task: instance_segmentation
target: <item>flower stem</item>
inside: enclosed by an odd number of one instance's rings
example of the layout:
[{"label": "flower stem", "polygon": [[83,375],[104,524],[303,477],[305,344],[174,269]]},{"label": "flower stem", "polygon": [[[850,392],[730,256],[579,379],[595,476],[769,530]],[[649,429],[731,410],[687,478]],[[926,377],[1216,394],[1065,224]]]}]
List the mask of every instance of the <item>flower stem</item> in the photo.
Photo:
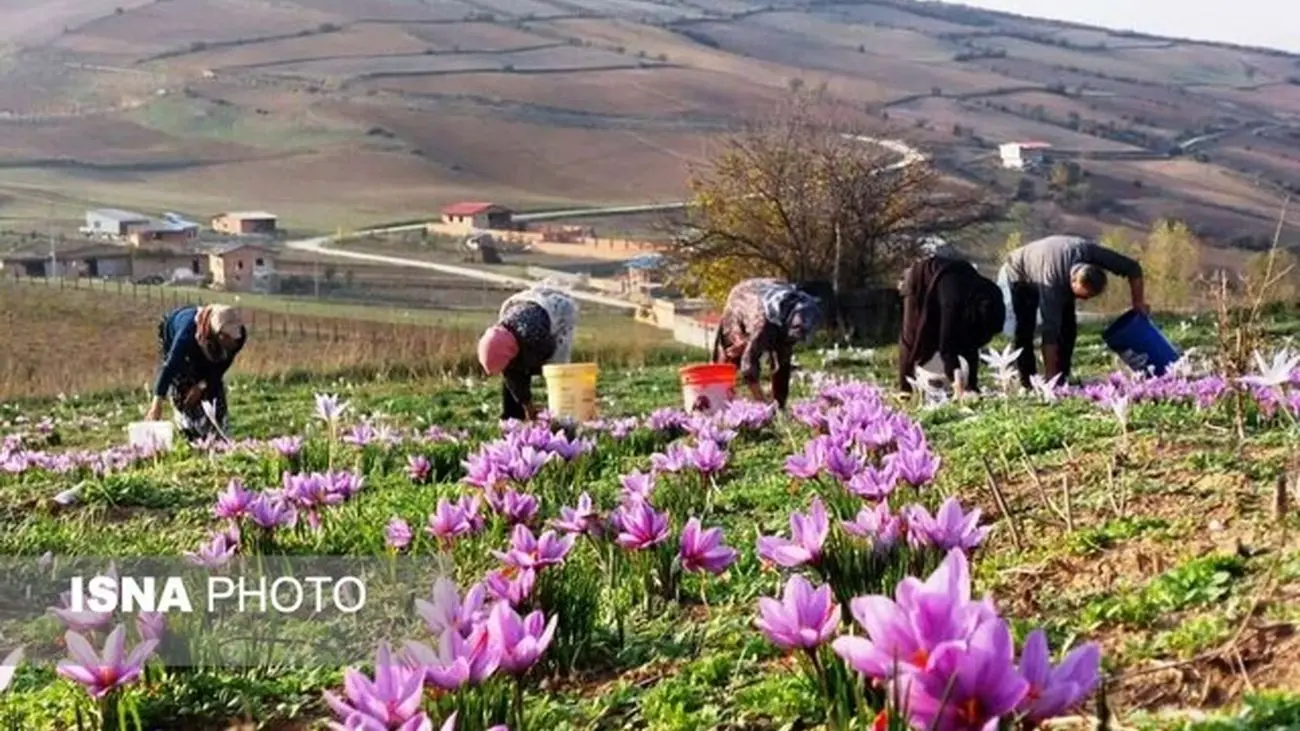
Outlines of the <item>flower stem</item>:
[{"label": "flower stem", "polygon": [[518,677],[514,685],[514,712],[515,718],[513,727],[514,731],[524,731],[525,727],[524,721],[523,704],[523,677]]}]

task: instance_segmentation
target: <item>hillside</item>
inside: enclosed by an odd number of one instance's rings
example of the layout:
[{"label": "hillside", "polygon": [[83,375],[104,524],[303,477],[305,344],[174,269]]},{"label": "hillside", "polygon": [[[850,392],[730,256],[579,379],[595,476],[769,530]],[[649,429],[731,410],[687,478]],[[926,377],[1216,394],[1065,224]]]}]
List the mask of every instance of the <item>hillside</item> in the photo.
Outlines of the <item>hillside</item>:
[{"label": "hillside", "polygon": [[[572,206],[680,199],[689,163],[704,156],[718,134],[772,107],[792,86],[822,84],[860,115],[864,133],[899,136],[931,152],[948,171],[1026,195],[1042,216],[1072,228],[1141,227],[1160,215],[1184,217],[1215,242],[1252,245],[1271,234],[1284,188],[1300,186],[1300,58],[1285,53],[1117,33],[948,5],[892,0],[847,4],[729,0],[208,0],[104,1],[2,0],[0,9],[0,228],[25,228],[50,213],[71,220],[88,203],[208,212],[231,208],[271,208],[296,227],[322,230],[419,214],[458,198],[489,198],[522,207]],[[1028,139],[1045,141],[1081,165],[1082,179],[1070,195],[1049,193],[1046,175],[1027,188],[1016,174],[997,170],[997,143]]]}]

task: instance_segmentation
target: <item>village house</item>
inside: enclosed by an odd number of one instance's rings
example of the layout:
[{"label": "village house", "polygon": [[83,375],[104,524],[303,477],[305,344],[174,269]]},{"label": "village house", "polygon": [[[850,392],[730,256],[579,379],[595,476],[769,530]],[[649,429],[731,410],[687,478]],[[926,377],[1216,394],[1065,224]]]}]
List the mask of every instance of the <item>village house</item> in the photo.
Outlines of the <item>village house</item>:
[{"label": "village house", "polygon": [[151,222],[150,217],[136,212],[118,209],[98,209],[87,211],[85,215],[86,225],[80,230],[88,236],[111,237],[117,238],[126,237],[134,230],[148,226]]},{"label": "village house", "polygon": [[273,214],[262,211],[223,212],[213,218],[211,223],[213,231],[230,235],[242,236],[247,235],[271,235],[276,233],[277,229],[278,217]]},{"label": "village house", "polygon": [[208,266],[213,286],[227,291],[240,292],[268,292],[274,290],[274,254],[270,249],[252,244],[235,243],[214,247],[208,251]]},{"label": "village house", "polygon": [[50,277],[127,278],[135,280],[147,277],[171,278],[177,270],[184,270],[202,278],[208,274],[207,257],[186,251],[144,248],[125,248],[120,246],[100,244],[57,252],[52,259],[50,252],[32,251],[9,254],[0,259],[0,269],[5,276],[22,277]]},{"label": "village house", "polygon": [[999,150],[1002,166],[1007,169],[1020,170],[1030,170],[1041,166],[1046,158],[1046,151],[1052,147],[1049,143],[1041,142],[1013,142],[1000,145]]},{"label": "village house", "polygon": [[190,224],[168,221],[151,221],[145,225],[134,228],[127,235],[127,241],[136,248],[160,247],[171,248],[179,248],[187,245],[198,237],[199,231],[197,227]]},{"label": "village house", "polygon": [[512,211],[502,206],[487,202],[461,202],[443,208],[441,212],[442,223],[467,231],[490,229],[500,230],[512,228]]}]

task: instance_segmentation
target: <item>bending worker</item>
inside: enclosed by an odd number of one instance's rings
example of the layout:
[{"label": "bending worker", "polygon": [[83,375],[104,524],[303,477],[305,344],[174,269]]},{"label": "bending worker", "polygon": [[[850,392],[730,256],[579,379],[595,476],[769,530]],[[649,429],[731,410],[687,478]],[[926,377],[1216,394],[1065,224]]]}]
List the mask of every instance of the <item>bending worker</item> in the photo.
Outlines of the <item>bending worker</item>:
[{"label": "bending worker", "polygon": [[[942,256],[928,256],[913,264],[909,269],[900,289],[903,301],[903,325],[899,343],[899,386],[905,392],[912,392],[911,380],[919,367],[934,372],[941,372],[953,386],[955,394],[959,396],[965,391],[978,392],[979,351],[1003,329],[1006,313],[1003,295],[996,283],[979,274],[970,262]],[[961,374],[961,359],[966,361],[966,372]]]},{"label": "bending worker", "polygon": [[749,279],[736,284],[728,295],[715,338],[713,362],[718,363],[726,362],[737,366],[753,397],[761,402],[767,400],[760,385],[761,357],[769,355],[773,368],[771,379],[772,397],[783,410],[788,400],[794,345],[810,340],[821,320],[821,310],[817,299],[790,284],[774,279]]},{"label": "bending worker", "polygon": [[542,374],[542,366],[553,363],[565,364],[570,362],[578,312],[575,300],[568,293],[540,284],[511,296],[502,305],[497,323],[484,332],[478,344],[478,359],[487,376],[503,375],[501,419],[532,420],[538,411],[532,401],[531,378]]},{"label": "bending worker", "polygon": [[999,275],[999,283],[1005,286],[1012,316],[1015,347],[1022,350],[1017,364],[1022,384],[1028,389],[1031,376],[1037,373],[1037,362],[1033,347],[1035,327],[1041,314],[1042,349],[1046,378],[1060,377],[1062,382],[1069,378],[1077,335],[1075,300],[1087,300],[1103,294],[1107,285],[1107,271],[1129,280],[1132,308],[1145,313],[1148,309],[1145,300],[1141,265],[1136,261],[1084,238],[1073,236],[1051,236],[1027,244],[1011,252]]},{"label": "bending worker", "polygon": [[[223,377],[248,338],[238,311],[228,306],[217,304],[202,306],[188,306],[177,308],[163,317],[158,327],[161,360],[153,391],[154,397],[145,416],[146,420],[158,421],[161,417],[164,400],[170,397],[175,411],[175,422],[189,440],[205,437],[214,427],[225,431],[227,416],[227,401]],[[215,425],[202,408],[203,402],[210,402],[214,408]]]}]

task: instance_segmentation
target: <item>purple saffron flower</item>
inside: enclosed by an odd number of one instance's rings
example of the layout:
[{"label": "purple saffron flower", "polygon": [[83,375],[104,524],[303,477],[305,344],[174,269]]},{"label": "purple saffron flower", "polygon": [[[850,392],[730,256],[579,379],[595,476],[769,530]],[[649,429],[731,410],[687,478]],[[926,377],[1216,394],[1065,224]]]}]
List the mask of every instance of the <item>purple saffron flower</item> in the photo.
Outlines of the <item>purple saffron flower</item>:
[{"label": "purple saffron flower", "polygon": [[484,583],[489,593],[500,602],[504,602],[512,606],[519,606],[530,598],[535,585],[536,577],[536,572],[531,569],[519,570],[512,567],[491,571],[485,576]]},{"label": "purple saffron flower", "polygon": [[889,497],[895,490],[898,480],[898,474],[891,462],[882,468],[867,466],[850,480],[846,486],[849,491],[859,497],[869,500],[881,500]]},{"label": "purple saffron flower", "polygon": [[669,537],[668,516],[656,512],[647,502],[638,500],[622,505],[615,514],[619,530],[616,541],[623,548],[636,551],[647,549],[662,542]]},{"label": "purple saffron flower", "polygon": [[932,481],[938,471],[939,461],[927,448],[913,448],[900,451],[895,453],[888,458],[889,465],[903,481],[915,487],[920,487]]},{"label": "purple saffron flower", "polygon": [[[75,611],[71,609],[71,592],[65,592],[60,596],[61,602],[59,607],[49,607],[52,614],[69,630],[79,632],[89,632],[102,629],[110,624],[113,618],[111,612]],[[101,576],[111,579],[116,585],[118,574],[115,565],[111,564]]]},{"label": "purple saffron flower", "polygon": [[560,564],[576,542],[576,536],[571,534],[559,539],[553,531],[546,531],[538,538],[523,524],[514,526],[512,534],[511,547],[508,552],[491,551],[493,555],[507,565],[520,569],[539,569],[546,566]]},{"label": "purple saffron flower", "polygon": [[796,574],[787,581],[780,601],[766,597],[759,598],[760,617],[756,622],[759,629],[777,646],[786,650],[802,649],[812,650],[827,642],[835,632],[838,626],[839,608],[832,600],[830,586],[824,585],[815,590],[805,578]]},{"label": "purple saffron flower", "polygon": [[897,673],[920,673],[930,667],[935,655],[948,646],[963,647],[979,624],[996,619],[991,602],[971,602],[969,565],[962,550],[949,551],[943,563],[923,582],[913,577],[904,578],[896,587],[894,600],[876,595],[855,598],[849,605],[856,622],[866,631],[866,636],[842,636],[833,643],[834,650],[854,669],[870,678],[889,679]]},{"label": "purple saffron flower", "polygon": [[961,505],[956,497],[949,497],[933,517],[920,505],[912,505],[907,515],[909,541],[918,547],[932,545],[943,550],[959,549],[970,550],[980,545],[989,531],[989,527],[979,527],[980,510],[976,507],[968,513],[963,513]]},{"label": "purple saffron flower", "polygon": [[631,474],[620,476],[620,482],[625,497],[643,500],[648,500],[655,487],[656,479],[654,473],[642,473],[638,470],[634,470]]},{"label": "purple saffron flower", "polygon": [[717,527],[702,531],[699,518],[691,518],[683,528],[680,539],[679,556],[683,570],[691,572],[707,572],[717,575],[725,571],[737,559],[737,551],[722,544],[723,538],[722,530]]},{"label": "purple saffron flower", "polygon": [[358,670],[350,668],[344,671],[344,698],[329,692],[324,693],[324,699],[339,718],[346,722],[340,729],[377,729],[405,731],[427,728],[431,721],[420,709],[423,699],[424,673],[405,666],[393,660],[388,643],[382,642],[376,655],[373,681]]},{"label": "purple saffron flower", "polygon": [[374,428],[369,424],[364,422],[355,425],[349,429],[347,433],[343,436],[342,441],[348,444],[361,448],[363,448],[377,441],[378,434]]},{"label": "purple saffron flower", "polygon": [[349,499],[359,493],[365,484],[365,478],[352,472],[331,472],[325,474],[324,478],[328,485],[329,492],[339,496],[344,500]]},{"label": "purple saffron flower", "polygon": [[407,460],[408,464],[407,469],[407,473],[412,482],[419,484],[426,484],[430,477],[432,472],[432,466],[428,458],[423,455],[408,455]]},{"label": "purple saffron flower", "polygon": [[397,552],[405,550],[411,542],[413,535],[409,524],[398,516],[393,516],[387,525],[385,530],[386,546],[390,549]]},{"label": "purple saffron flower", "polygon": [[486,523],[485,519],[480,511],[481,504],[481,500],[479,496],[475,495],[473,496],[463,496],[457,501],[456,506],[465,516],[471,527],[471,533],[476,533],[482,530]]},{"label": "purple saffron flower", "polygon": [[688,419],[687,415],[679,410],[663,408],[651,413],[647,420],[648,427],[654,431],[666,433],[682,428]]},{"label": "purple saffron flower", "polygon": [[860,457],[848,451],[847,446],[842,444],[833,444],[827,448],[825,456],[825,467],[827,472],[841,483],[847,483],[863,469],[863,463]]},{"label": "purple saffron flower", "polygon": [[519,676],[528,671],[540,658],[551,642],[556,628],[558,617],[553,615],[548,623],[541,611],[535,611],[522,619],[511,606],[505,603],[499,603],[494,606],[487,625],[492,641],[501,653],[500,669],[508,674]]},{"label": "purple saffron flower", "polygon": [[145,640],[128,653],[125,646],[125,625],[119,625],[110,634],[105,643],[102,654],[98,653],[82,635],[72,631],[66,632],[65,641],[71,659],[60,661],[57,666],[57,674],[83,686],[93,699],[100,699],[119,688],[133,683],[141,674],[144,663],[158,645],[158,640]]},{"label": "purple saffron flower", "polygon": [[416,612],[424,619],[427,626],[433,635],[439,635],[452,630],[466,636],[474,626],[485,618],[484,603],[487,587],[481,583],[474,585],[467,590],[462,601],[456,583],[444,577],[436,581],[431,594],[432,602],[419,599],[415,601]]},{"label": "purple saffron flower", "polygon": [[184,552],[186,559],[191,564],[209,569],[216,569],[228,563],[236,551],[238,544],[237,540],[232,542],[226,534],[217,533],[207,543],[201,544],[196,552]]},{"label": "purple saffron flower", "polygon": [[216,505],[213,510],[214,516],[220,519],[238,520],[246,516],[254,497],[253,493],[245,489],[241,481],[233,478],[229,483],[225,491],[219,494]]},{"label": "purple saffron flower", "polygon": [[941,731],[978,731],[995,726],[999,718],[1012,712],[1027,694],[1029,683],[1020,675],[1014,664],[1012,639],[1006,622],[997,617],[978,625],[967,643],[950,643],[936,649],[925,671],[894,681],[902,684],[907,711],[913,724],[919,728],[932,728]]},{"label": "purple saffron flower", "polygon": [[488,492],[489,504],[511,524],[525,524],[531,522],[537,512],[539,504],[535,496],[519,492],[511,488],[498,495],[494,492]]},{"label": "purple saffron flower", "polygon": [[462,479],[466,483],[487,490],[493,489],[508,478],[501,465],[484,453],[480,452],[469,456],[462,464],[466,471],[466,476]]},{"label": "purple saffron flower", "polygon": [[1027,719],[1034,724],[1062,715],[1078,705],[1092,693],[1099,681],[1100,647],[1094,643],[1087,643],[1071,651],[1056,668],[1051,667],[1046,634],[1040,629],[1032,631],[1026,639],[1022,649],[1019,670],[1029,684],[1028,692],[1017,710],[1025,714]]},{"label": "purple saffron flower", "polygon": [[798,479],[814,479],[824,467],[825,455],[825,447],[822,438],[815,438],[807,442],[802,453],[789,456],[786,460],[785,465],[786,472],[791,476]]},{"label": "purple saffron flower", "polygon": [[263,493],[254,498],[249,509],[249,516],[253,523],[264,529],[269,530],[279,527],[291,527],[296,524],[297,518],[295,509],[282,499]]},{"label": "purple saffron flower", "polygon": [[439,649],[436,653],[422,643],[408,642],[404,648],[408,663],[424,672],[426,685],[445,691],[455,691],[467,684],[474,686],[479,685],[492,675],[500,665],[501,653],[497,646],[493,643],[487,625],[474,626],[466,637],[458,632],[447,632],[440,635]]},{"label": "purple saffron flower", "polygon": [[710,440],[703,440],[693,449],[688,449],[687,453],[690,466],[705,476],[718,474],[726,467],[728,460],[728,455],[718,444]]},{"label": "purple saffron flower", "polygon": [[426,531],[430,536],[444,543],[449,543],[462,536],[469,534],[473,531],[472,525],[462,509],[444,498],[440,498],[433,514],[429,516]]},{"label": "purple saffron flower", "polygon": [[616,440],[621,440],[626,438],[639,427],[638,418],[632,417],[631,418],[619,419],[614,421],[610,424],[609,431],[610,436]]},{"label": "purple saffron flower", "polygon": [[555,528],[569,533],[578,534],[588,533],[594,526],[594,520],[597,515],[593,508],[592,497],[586,491],[579,496],[577,508],[560,507],[561,517],[550,522]]},{"label": "purple saffron flower", "polygon": [[303,438],[295,436],[286,436],[272,439],[269,443],[273,450],[279,454],[282,458],[291,459],[297,457],[301,452],[303,445]]},{"label": "purple saffron flower", "polygon": [[862,508],[853,522],[842,521],[841,525],[845,532],[858,537],[870,539],[874,547],[882,550],[893,546],[901,539],[906,530],[906,523],[902,518],[891,513],[888,501],[882,501],[873,508]]},{"label": "purple saffron flower", "polygon": [[510,462],[507,469],[511,479],[520,484],[524,484],[532,480],[551,459],[551,454],[537,449],[531,446],[523,446]]},{"label": "purple saffron flower", "polygon": [[336,426],[340,418],[348,409],[348,403],[342,400],[336,395],[319,394],[315,394],[316,417],[332,426]]},{"label": "purple saffron flower", "polygon": [[792,568],[811,563],[815,563],[820,559],[823,546],[829,533],[829,521],[823,502],[818,498],[814,498],[808,514],[792,513],[790,519],[792,540],[771,536],[760,537],[757,542],[757,550],[760,558],[783,567]]},{"label": "purple saffron flower", "polygon": [[653,473],[674,473],[682,471],[688,462],[688,456],[683,446],[679,444],[672,444],[662,453],[651,454],[651,465]]}]

